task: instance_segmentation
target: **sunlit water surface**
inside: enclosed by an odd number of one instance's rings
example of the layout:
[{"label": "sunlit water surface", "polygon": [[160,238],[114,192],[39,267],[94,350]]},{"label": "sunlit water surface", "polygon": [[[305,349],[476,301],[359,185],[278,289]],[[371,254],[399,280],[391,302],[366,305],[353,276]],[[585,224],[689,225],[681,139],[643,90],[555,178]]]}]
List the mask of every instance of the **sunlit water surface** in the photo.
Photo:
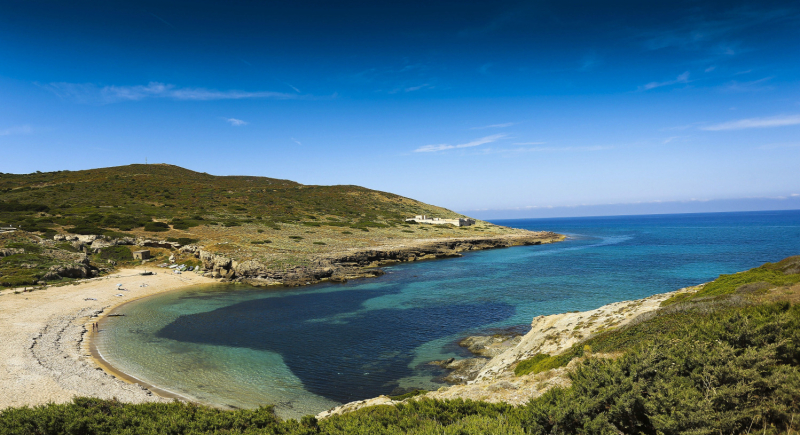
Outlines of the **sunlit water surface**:
[{"label": "sunlit water surface", "polygon": [[487,330],[529,324],[533,316],[592,309],[611,302],[641,298],[710,280],[723,273],[731,273],[800,253],[800,211],[496,221],[502,225],[535,230],[548,230],[570,235],[563,243],[467,253],[461,258],[404,264],[386,268],[387,274],[381,278],[289,289],[258,289],[242,285],[223,284],[191,288],[142,299],[119,308],[126,316],[109,319],[97,345],[103,356],[117,368],[148,383],[205,403],[249,408],[272,403],[281,417],[295,417],[316,413],[342,403],[412,388],[434,389],[442,386],[433,380],[442,373],[425,362],[464,354],[453,342],[465,336]]}]

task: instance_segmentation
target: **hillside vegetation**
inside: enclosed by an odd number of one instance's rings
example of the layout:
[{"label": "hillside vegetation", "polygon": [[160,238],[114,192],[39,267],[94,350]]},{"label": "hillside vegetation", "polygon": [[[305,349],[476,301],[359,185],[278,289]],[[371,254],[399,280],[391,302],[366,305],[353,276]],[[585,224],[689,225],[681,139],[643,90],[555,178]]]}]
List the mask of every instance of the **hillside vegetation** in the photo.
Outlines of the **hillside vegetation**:
[{"label": "hillside vegetation", "polygon": [[[522,406],[455,400],[412,399],[397,406],[375,406],[318,421],[311,416],[298,420],[279,421],[267,406],[256,410],[225,411],[189,404],[132,404],[84,398],[75,399],[73,403],[9,409],[0,412],[0,434],[212,434],[554,434],[699,434],[740,433],[783,434],[796,433],[800,423],[800,284],[755,285],[763,278],[763,271],[778,268],[792,281],[800,272],[800,257],[793,257],[739,274],[734,291],[675,302],[628,326],[600,333],[558,357],[535,357],[527,367],[545,370],[560,365],[552,361],[579,358],[569,374],[571,386],[556,388]],[[713,289],[731,281],[724,275],[706,287]]]},{"label": "hillside vegetation", "polygon": [[[356,186],[306,186],[292,181],[250,176],[215,176],[165,164],[136,165],[87,170],[24,174],[0,174],[0,226],[13,226],[25,233],[18,237],[0,237],[0,287],[37,284],[71,252],[88,249],[77,244],[37,242],[52,241],[55,234],[100,235],[109,240],[127,239],[126,246],[104,253],[92,248],[88,259],[76,258],[100,273],[117,263],[131,263],[132,240],[136,238],[165,240],[183,245],[196,244],[208,251],[240,262],[252,259],[271,271],[313,266],[323,255],[355,248],[371,248],[424,239],[509,234],[519,231],[479,221],[473,226],[460,228],[449,225],[421,225],[405,222],[406,218],[421,214],[444,218],[465,217],[454,212],[397,195]],[[182,264],[197,265],[196,256],[173,252]],[[156,251],[158,261],[164,261],[173,253]]]},{"label": "hillside vegetation", "polygon": [[59,226],[84,227],[124,231],[145,227],[149,222],[160,221],[182,230],[201,225],[233,225],[261,221],[267,226],[275,223],[323,223],[356,228],[403,224],[405,218],[418,214],[426,214],[441,217],[464,217],[456,213],[397,195],[356,186],[306,186],[292,181],[250,176],[215,176],[165,164],[135,165],[88,170],[25,174],[0,174],[0,223],[20,225],[25,230],[44,231]]}]

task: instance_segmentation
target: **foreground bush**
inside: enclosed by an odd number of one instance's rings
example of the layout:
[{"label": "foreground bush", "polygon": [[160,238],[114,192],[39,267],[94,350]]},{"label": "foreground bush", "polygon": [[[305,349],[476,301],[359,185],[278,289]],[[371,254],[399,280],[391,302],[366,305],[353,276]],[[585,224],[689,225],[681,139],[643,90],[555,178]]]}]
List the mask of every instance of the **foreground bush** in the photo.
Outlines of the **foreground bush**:
[{"label": "foreground bush", "polygon": [[796,415],[800,410],[800,372],[797,367],[800,349],[800,308],[782,303],[727,311],[706,316],[679,330],[638,346],[617,360],[588,359],[571,374],[572,386],[567,389],[554,389],[529,404],[522,413],[523,425],[533,433],[643,433],[647,434],[708,433],[784,433],[797,428]]}]

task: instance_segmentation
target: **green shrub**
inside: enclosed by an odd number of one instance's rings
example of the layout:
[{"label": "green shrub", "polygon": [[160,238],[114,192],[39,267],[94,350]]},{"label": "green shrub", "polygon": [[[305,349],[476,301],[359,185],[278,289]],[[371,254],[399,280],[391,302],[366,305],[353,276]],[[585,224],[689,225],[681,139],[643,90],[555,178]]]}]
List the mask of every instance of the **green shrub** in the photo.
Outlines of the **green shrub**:
[{"label": "green shrub", "polygon": [[800,371],[798,367],[800,344],[796,339],[800,330],[800,306],[780,303],[761,306],[729,309],[690,317],[687,322],[675,331],[654,336],[652,340],[641,342],[617,360],[589,358],[570,375],[572,386],[566,389],[553,389],[527,405],[521,417],[523,428],[533,433],[670,433],[738,433],[757,432],[778,433],[797,429],[795,417],[800,410]]},{"label": "green shrub", "polygon": [[201,223],[194,219],[175,218],[170,221],[170,223],[174,229],[184,230],[188,230],[190,228],[199,226]]},{"label": "green shrub", "polygon": [[356,223],[351,225],[351,228],[356,229],[362,229],[370,227],[377,228],[385,228],[389,227],[389,225],[381,223],[370,221],[360,221]]},{"label": "green shrub", "polygon": [[0,276],[0,286],[5,287],[14,287],[32,285],[36,285],[40,279],[37,275],[26,275]]},{"label": "green shrub", "polygon": [[101,228],[94,227],[78,226],[80,227],[65,228],[66,232],[71,234],[88,235],[102,235],[108,230]]},{"label": "green shrub", "polygon": [[394,396],[388,396],[393,400],[394,400],[398,401],[424,394],[428,392],[427,390],[419,389],[414,389],[414,390],[406,393]]},{"label": "green shrub", "polygon": [[678,294],[662,302],[662,306],[666,306],[681,302],[721,296],[734,293],[739,288],[748,284],[759,283],[767,283],[773,286],[782,286],[800,282],[800,256],[793,256],[776,263],[766,263],[759,267],[743,272],[728,275],[722,274],[714,281],[705,285],[701,290],[693,294]]},{"label": "green shrub", "polygon": [[520,361],[513,372],[518,376],[526,375],[531,373],[535,374],[556,368],[564,366],[572,359],[571,356],[551,356],[547,354],[537,354],[532,358]]},{"label": "green shrub", "polygon": [[15,200],[8,202],[0,201],[0,212],[46,212],[50,209],[48,206],[43,204],[25,203],[20,203]]},{"label": "green shrub", "polygon": [[71,252],[79,252],[71,243],[67,242],[61,242],[56,244],[57,249],[65,250]]},{"label": "green shrub", "polygon": [[150,232],[165,232],[169,230],[170,228],[168,224],[163,222],[149,222],[144,226],[144,230]]},{"label": "green shrub", "polygon": [[[105,227],[113,227],[123,231],[128,231],[132,229],[144,226],[148,221],[144,219],[138,219],[133,216],[129,216],[114,214],[110,214],[100,219],[94,219],[94,221]],[[92,215],[96,217],[100,215]]]},{"label": "green shrub", "polygon": [[132,236],[130,235],[132,234],[115,231],[109,230],[105,230],[103,233],[104,236],[109,237],[115,239],[123,238]]},{"label": "green shrub", "polygon": [[313,244],[318,245],[326,245],[326,243],[318,241],[314,241],[316,242],[313,242]]},{"label": "green shrub", "polygon": [[23,249],[25,253],[42,253],[42,247],[37,244],[25,242],[13,242],[5,245],[6,248],[10,248]]},{"label": "green shrub", "polygon": [[98,255],[101,259],[106,260],[111,260],[119,262],[124,261],[128,261],[133,260],[133,256],[131,251],[128,247],[124,246],[109,246],[101,249]]}]

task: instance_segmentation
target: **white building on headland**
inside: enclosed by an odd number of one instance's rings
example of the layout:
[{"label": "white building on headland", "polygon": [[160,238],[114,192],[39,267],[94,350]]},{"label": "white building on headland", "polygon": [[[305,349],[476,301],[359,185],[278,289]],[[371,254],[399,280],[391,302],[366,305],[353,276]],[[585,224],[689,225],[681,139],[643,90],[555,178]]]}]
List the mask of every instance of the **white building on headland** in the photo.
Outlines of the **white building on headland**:
[{"label": "white building on headland", "polygon": [[451,224],[458,227],[465,226],[469,226],[475,224],[475,220],[466,218],[450,219],[434,218],[424,215],[418,215],[413,218],[407,218],[406,221],[408,222],[413,221],[422,224],[436,224],[438,225]]}]

